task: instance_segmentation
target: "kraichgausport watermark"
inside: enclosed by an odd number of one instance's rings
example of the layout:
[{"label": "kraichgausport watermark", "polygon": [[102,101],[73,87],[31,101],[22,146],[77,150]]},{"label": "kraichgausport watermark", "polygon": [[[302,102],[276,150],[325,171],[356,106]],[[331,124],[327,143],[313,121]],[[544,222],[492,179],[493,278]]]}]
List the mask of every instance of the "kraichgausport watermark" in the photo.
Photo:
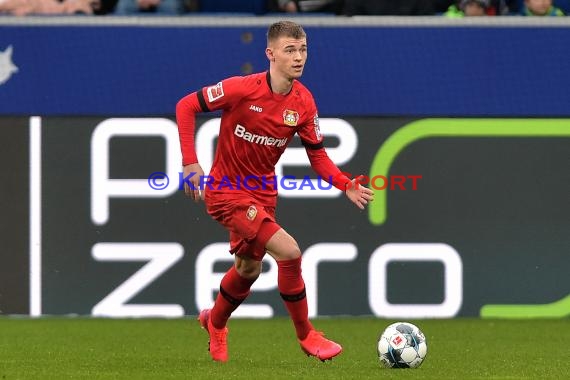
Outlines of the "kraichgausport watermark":
[{"label": "kraichgausport watermark", "polygon": [[[272,189],[295,190],[327,190],[332,188],[337,176],[345,176],[351,179],[351,174],[343,171],[335,176],[323,177],[319,175],[315,178],[308,176],[298,177],[290,175],[280,176],[259,176],[255,175],[239,176],[230,176],[224,175],[216,184],[215,177],[208,175],[197,176],[197,172],[192,172],[185,176],[183,172],[178,172],[178,189],[183,191],[186,184],[191,190],[265,190]],[[418,187],[417,180],[422,179],[422,175],[376,175],[371,177],[365,176],[355,177],[354,184],[350,183],[346,184],[346,191],[353,186],[357,188],[361,185],[370,187],[375,190],[409,190],[416,191]],[[165,172],[153,172],[148,178],[148,186],[156,191],[164,190],[170,185],[170,179]],[[191,182],[198,178],[198,186]]]},{"label": "kraichgausport watermark", "polygon": [[[406,185],[407,180],[410,180],[411,184],[411,191],[417,191],[417,180],[422,179],[422,175],[391,175],[387,176],[381,175],[375,175],[370,177],[365,175],[361,175],[355,178],[354,185],[357,189],[359,185],[370,185],[371,188],[375,190],[396,190],[396,186],[400,190],[407,190]],[[352,178],[352,174],[346,172],[342,172],[338,175],[344,175],[349,178]],[[348,183],[347,188],[348,189],[352,187],[352,183]]]}]

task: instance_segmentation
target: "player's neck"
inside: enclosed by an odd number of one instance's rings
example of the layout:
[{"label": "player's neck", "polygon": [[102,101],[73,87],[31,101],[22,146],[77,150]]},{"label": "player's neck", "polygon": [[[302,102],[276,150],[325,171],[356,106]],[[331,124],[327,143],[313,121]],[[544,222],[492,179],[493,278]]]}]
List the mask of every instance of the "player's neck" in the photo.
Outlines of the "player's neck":
[{"label": "player's neck", "polygon": [[291,91],[293,84],[294,79],[281,76],[274,71],[270,70],[268,78],[268,82],[273,93],[275,93],[283,95],[287,95]]}]

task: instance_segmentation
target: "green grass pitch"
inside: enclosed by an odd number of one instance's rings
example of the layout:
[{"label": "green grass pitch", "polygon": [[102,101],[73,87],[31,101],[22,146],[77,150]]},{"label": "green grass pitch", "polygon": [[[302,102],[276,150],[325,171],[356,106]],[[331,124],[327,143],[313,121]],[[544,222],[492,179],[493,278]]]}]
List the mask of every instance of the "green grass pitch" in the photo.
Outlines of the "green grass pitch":
[{"label": "green grass pitch", "polygon": [[435,320],[410,320],[422,329],[428,341],[428,355],[419,369],[383,369],[376,356],[376,340],[381,331],[393,321],[373,318],[334,318],[313,320],[315,327],[343,345],[344,351],[338,358],[324,363],[304,355],[297,344],[291,322],[286,317],[263,320],[230,319],[229,350],[230,360],[226,363],[212,362],[207,351],[207,336],[194,319],[124,319],[51,318],[31,319],[2,317],[0,321],[0,380],[26,379],[325,379],[570,379],[570,324],[568,320],[491,320],[469,319]]}]

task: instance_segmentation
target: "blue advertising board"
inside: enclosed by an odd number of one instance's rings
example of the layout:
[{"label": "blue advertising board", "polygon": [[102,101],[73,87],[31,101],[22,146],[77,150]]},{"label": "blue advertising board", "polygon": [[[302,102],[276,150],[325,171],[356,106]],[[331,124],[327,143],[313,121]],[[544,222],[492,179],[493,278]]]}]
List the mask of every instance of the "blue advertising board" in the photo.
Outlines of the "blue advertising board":
[{"label": "blue advertising board", "polygon": [[[481,24],[436,21],[432,23],[405,21],[390,23],[385,21],[363,22],[348,18],[317,22],[301,19],[308,34],[309,58],[302,81],[314,92],[321,116],[540,116],[570,116],[570,74],[568,70],[570,50],[563,48],[570,39],[570,23],[565,20],[549,24],[502,23],[499,17]],[[0,115],[61,115],[124,116],[173,115],[176,101],[187,93],[230,76],[265,70],[268,66],[264,51],[266,27],[275,19],[260,17],[240,22],[225,18],[206,22],[200,18],[186,17],[150,22],[114,18],[98,23],[69,18],[60,23],[47,19],[12,22],[0,19],[0,53],[4,61],[10,60],[17,69],[10,72],[0,85]],[[8,69],[7,63],[0,65],[5,73]]]}]

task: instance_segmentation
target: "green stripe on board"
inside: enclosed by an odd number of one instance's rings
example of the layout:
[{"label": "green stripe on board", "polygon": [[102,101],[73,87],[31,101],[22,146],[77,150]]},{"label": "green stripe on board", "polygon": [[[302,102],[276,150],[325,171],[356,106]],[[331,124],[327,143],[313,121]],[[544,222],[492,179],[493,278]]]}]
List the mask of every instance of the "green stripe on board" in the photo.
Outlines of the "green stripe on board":
[{"label": "green stripe on board", "polygon": [[514,319],[525,318],[562,318],[570,316],[570,294],[558,301],[549,304],[531,305],[486,305],[481,308],[480,315],[483,318],[510,318]]},{"label": "green stripe on board", "polygon": [[[412,143],[423,139],[448,137],[463,138],[501,138],[505,137],[522,138],[559,137],[570,137],[570,119],[425,119],[409,123],[392,134],[382,145],[374,157],[371,167],[369,177],[371,178],[378,175],[389,176],[389,171],[393,163],[399,154]],[[387,197],[388,191],[373,189],[375,200],[369,204],[369,219],[372,225],[381,225],[387,221]]]}]

